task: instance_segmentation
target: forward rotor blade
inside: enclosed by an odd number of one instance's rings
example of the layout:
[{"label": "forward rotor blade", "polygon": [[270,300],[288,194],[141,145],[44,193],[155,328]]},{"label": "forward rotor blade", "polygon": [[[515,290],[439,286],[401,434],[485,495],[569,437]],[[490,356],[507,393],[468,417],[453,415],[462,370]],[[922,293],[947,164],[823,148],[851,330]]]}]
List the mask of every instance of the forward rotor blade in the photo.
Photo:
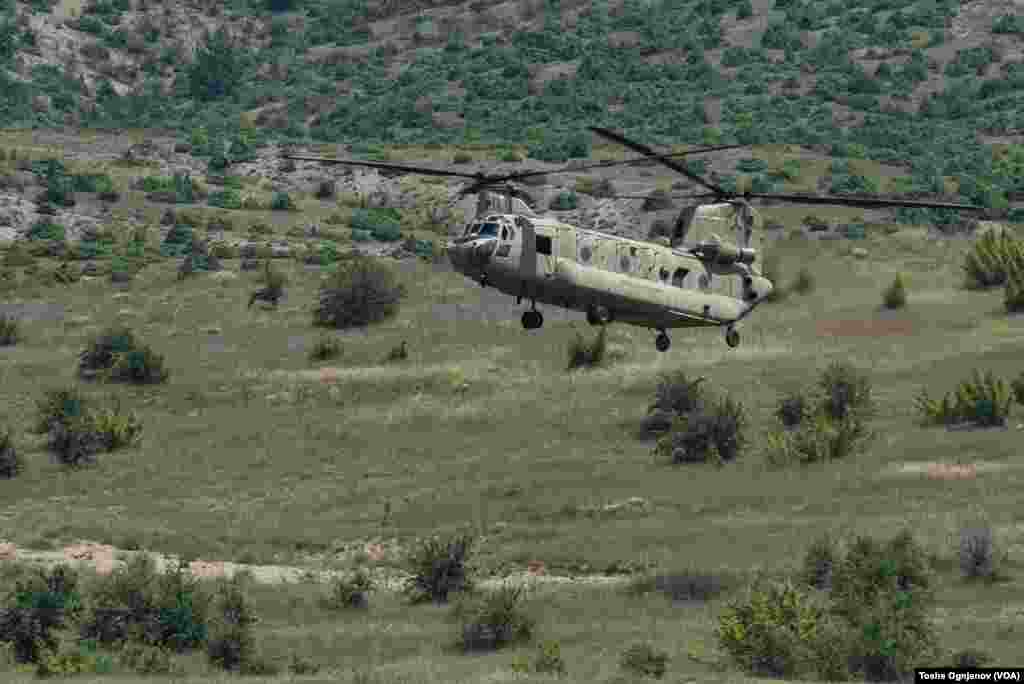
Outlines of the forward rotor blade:
[{"label": "forward rotor blade", "polygon": [[475,174],[447,171],[425,167],[410,166],[377,162],[370,162],[294,156],[281,156],[285,159],[319,162],[329,164],[340,164],[401,171],[426,175],[459,177],[477,180],[490,180],[483,174]]},{"label": "forward rotor blade", "polygon": [[734,196],[744,199],[756,198],[808,204],[829,205],[844,205],[867,208],[903,207],[983,211],[984,207],[974,205],[911,200],[902,200],[886,198],[824,196],[787,194],[751,193]]},{"label": "forward rotor blade", "polygon": [[590,130],[599,135],[622,145],[646,156],[655,159],[664,165],[680,173],[695,182],[713,191],[723,197],[731,194],[724,189],[715,185],[691,172],[682,165],[670,159],[658,154],[658,152],[647,146],[630,140],[613,131],[598,127],[590,127]]},{"label": "forward rotor blade", "polygon": [[746,147],[745,145],[724,145],[711,147],[699,148],[683,152],[656,155],[655,157],[645,156],[622,160],[613,160],[577,166],[565,167],[549,171],[523,172],[525,174],[516,174],[505,179],[513,179],[535,175],[569,173],[594,168],[600,168],[630,164],[646,161],[658,161],[671,158],[688,156],[703,153]]}]

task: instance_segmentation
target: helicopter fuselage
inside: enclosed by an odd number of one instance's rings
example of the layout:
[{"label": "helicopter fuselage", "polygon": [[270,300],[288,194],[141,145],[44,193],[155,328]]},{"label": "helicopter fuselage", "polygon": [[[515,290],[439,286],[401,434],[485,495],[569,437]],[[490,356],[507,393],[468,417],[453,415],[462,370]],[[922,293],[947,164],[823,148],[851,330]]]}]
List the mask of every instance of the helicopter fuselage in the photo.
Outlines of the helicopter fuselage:
[{"label": "helicopter fuselage", "polygon": [[672,328],[731,325],[743,317],[771,292],[772,286],[756,269],[742,263],[720,264],[668,246],[623,238],[566,224],[554,219],[495,214],[477,219],[449,248],[449,256],[455,269],[478,282],[519,298],[588,313],[591,322],[617,321],[662,330]]}]

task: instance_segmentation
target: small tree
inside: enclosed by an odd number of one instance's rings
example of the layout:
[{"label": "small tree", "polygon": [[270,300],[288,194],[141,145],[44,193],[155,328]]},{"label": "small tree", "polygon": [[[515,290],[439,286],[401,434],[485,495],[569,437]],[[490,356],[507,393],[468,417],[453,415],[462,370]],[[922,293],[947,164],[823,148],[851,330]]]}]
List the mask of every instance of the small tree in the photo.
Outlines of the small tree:
[{"label": "small tree", "polygon": [[317,306],[314,312],[314,325],[341,328],[365,326],[385,319],[398,313],[401,299],[406,295],[406,288],[397,281],[392,271],[377,260],[369,257],[359,256],[342,265],[320,289]]}]

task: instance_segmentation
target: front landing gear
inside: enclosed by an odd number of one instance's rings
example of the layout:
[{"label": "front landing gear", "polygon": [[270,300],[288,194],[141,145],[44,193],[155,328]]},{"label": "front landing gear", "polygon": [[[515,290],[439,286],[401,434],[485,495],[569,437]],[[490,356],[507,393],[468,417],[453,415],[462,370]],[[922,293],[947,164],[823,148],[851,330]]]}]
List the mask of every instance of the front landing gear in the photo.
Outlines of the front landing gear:
[{"label": "front landing gear", "polygon": [[725,338],[726,344],[731,348],[735,348],[739,345],[741,340],[739,332],[730,326],[726,331]]},{"label": "front landing gear", "polygon": [[533,309],[522,314],[521,323],[524,329],[528,330],[532,330],[541,328],[543,324],[543,317],[540,311]]},{"label": "front landing gear", "polygon": [[655,340],[655,345],[658,352],[665,352],[671,347],[671,341],[665,330],[659,328],[658,334]]}]

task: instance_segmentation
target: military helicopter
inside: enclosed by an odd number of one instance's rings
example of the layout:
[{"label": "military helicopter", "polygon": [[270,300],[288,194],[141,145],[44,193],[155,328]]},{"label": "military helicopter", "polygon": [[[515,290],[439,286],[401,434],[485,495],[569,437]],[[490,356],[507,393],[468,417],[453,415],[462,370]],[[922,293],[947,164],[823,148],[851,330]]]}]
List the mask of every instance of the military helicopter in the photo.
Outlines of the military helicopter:
[{"label": "military helicopter", "polygon": [[[865,207],[911,207],[968,210],[984,210],[972,205],[865,197],[733,192],[696,175],[675,158],[743,146],[731,144],[666,155],[605,128],[589,127],[592,132],[643,155],[633,159],[572,166],[564,169],[491,175],[385,163],[284,155],[286,159],[369,167],[391,172],[467,178],[474,181],[458,193],[459,198],[476,192],[478,214],[448,246],[449,259],[456,270],[484,286],[532,303],[520,323],[527,331],[541,328],[544,320],[536,302],[584,312],[591,326],[617,321],[656,330],[655,347],[661,353],[671,348],[668,329],[715,326],[724,328],[726,344],[733,349],[741,343],[737,325],[773,292],[773,283],[763,275],[758,260],[759,234],[764,223],[749,203],[754,199]],[[654,242],[635,240],[574,226],[554,218],[536,215],[512,183],[530,177],[624,164],[654,161],[674,170],[710,192],[682,197],[697,202],[681,209],[669,238]],[[644,199],[636,196],[612,195],[618,198]],[[505,195],[490,191],[502,187]]]}]

